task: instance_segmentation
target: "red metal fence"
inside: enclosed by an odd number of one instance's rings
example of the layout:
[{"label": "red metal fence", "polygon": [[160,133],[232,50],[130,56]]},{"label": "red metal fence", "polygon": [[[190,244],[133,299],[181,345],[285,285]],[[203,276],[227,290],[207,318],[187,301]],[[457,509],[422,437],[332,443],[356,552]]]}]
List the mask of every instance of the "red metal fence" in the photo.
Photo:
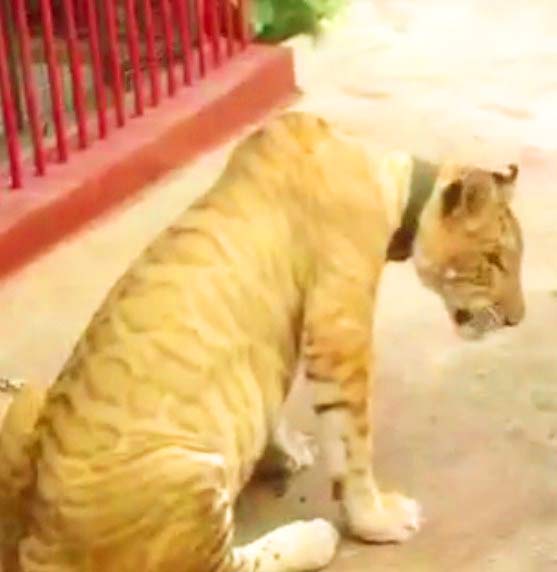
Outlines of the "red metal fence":
[{"label": "red metal fence", "polygon": [[193,89],[214,68],[224,65],[249,44],[248,0],[0,0],[0,92],[3,118],[0,135],[0,188],[21,188],[28,177],[46,175],[49,163],[69,161],[72,154],[91,145],[95,140],[110,137],[111,131],[125,126],[127,122],[159,105],[165,97],[172,97],[180,88]]}]

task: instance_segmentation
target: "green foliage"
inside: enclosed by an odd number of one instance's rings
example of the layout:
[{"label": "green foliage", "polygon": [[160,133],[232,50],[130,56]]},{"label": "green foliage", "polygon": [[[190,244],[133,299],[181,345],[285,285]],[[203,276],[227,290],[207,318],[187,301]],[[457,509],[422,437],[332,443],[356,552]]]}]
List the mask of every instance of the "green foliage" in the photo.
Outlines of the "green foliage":
[{"label": "green foliage", "polygon": [[[333,17],[348,0],[251,0],[252,24],[255,35],[261,40],[272,42],[280,41],[299,34],[306,34],[317,35],[320,29],[320,25],[323,21]],[[40,4],[40,0],[27,0],[28,10],[38,11]],[[62,0],[51,0],[52,6],[58,6]],[[0,1],[13,1],[11,0],[0,0]],[[96,0],[100,4],[100,0]]]},{"label": "green foliage", "polygon": [[319,31],[322,21],[334,16],[347,0],[252,0],[252,23],[255,35],[261,40],[270,41],[280,41],[298,34],[307,33],[315,36]]}]

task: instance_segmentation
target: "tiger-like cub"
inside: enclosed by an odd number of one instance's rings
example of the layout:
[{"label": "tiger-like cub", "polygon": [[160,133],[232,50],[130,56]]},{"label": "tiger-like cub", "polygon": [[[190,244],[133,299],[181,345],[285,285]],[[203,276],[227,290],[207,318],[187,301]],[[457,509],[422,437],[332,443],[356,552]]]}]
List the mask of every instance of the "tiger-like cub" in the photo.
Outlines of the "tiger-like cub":
[{"label": "tiger-like cub", "polygon": [[250,136],[235,149],[221,177],[204,197],[190,207],[144,251],[109,293],[43,401],[32,386],[25,387],[8,412],[0,438],[0,512],[5,571],[40,572],[292,572],[325,567],[334,556],[339,536],[334,525],[324,520],[291,523],[246,546],[233,547],[235,500],[270,443],[282,450],[291,468],[310,464],[307,443],[289,430],[280,417],[294,371],[301,358],[315,395],[314,408],[321,424],[321,445],[333,492],[351,534],[367,542],[405,541],[421,526],[418,503],[397,493],[385,493],[377,486],[371,461],[372,431],[369,414],[374,362],[372,349],[374,302],[384,262],[412,258],[422,282],[440,294],[458,331],[467,338],[478,338],[492,329],[519,324],[525,312],[520,277],[522,238],[509,201],[517,174],[516,166],[503,173],[449,164],[433,165],[399,152],[373,156],[313,115],[289,112]]}]

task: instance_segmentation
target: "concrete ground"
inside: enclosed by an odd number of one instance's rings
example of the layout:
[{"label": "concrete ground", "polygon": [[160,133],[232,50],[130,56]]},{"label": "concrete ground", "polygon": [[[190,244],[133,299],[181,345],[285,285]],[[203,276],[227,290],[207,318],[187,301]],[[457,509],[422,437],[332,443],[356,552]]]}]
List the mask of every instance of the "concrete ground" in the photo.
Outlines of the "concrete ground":
[{"label": "concrete ground", "polygon": [[[295,106],[313,110],[344,126],[371,145],[397,146],[433,159],[448,155],[498,166],[517,159],[522,171],[515,207],[524,229],[526,245],[524,276],[528,315],[523,325],[476,344],[457,340],[438,300],[419,285],[410,265],[390,265],[381,286],[377,335],[379,363],[376,390],[376,470],[381,486],[411,494],[422,503],[427,521],[421,533],[404,546],[370,546],[344,541],[330,572],[390,571],[403,572],[557,572],[557,327],[557,195],[552,187],[557,178],[557,8],[552,0],[420,0],[357,1],[316,45],[302,39],[294,40],[300,84],[306,94]],[[226,146],[162,180],[133,202],[104,218],[36,261],[0,287],[0,374],[23,376],[46,382],[53,378],[97,304],[132,257],[194,197],[203,192],[219,172],[230,146]],[[283,495],[257,483],[240,502],[241,537],[247,538],[293,518],[336,515],[323,470],[319,467],[302,474]],[[293,416],[300,427],[311,429],[313,422],[304,388],[298,390],[291,404]]]}]

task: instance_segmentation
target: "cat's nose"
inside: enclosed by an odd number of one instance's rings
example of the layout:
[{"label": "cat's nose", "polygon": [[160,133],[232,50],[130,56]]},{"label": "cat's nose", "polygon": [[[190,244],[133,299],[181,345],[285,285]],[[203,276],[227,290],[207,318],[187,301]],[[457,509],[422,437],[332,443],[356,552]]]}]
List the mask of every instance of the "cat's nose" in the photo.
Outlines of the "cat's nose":
[{"label": "cat's nose", "polygon": [[471,321],[473,316],[472,315],[468,310],[462,309],[457,309],[454,315],[454,318],[455,322],[459,325],[463,325]]}]

